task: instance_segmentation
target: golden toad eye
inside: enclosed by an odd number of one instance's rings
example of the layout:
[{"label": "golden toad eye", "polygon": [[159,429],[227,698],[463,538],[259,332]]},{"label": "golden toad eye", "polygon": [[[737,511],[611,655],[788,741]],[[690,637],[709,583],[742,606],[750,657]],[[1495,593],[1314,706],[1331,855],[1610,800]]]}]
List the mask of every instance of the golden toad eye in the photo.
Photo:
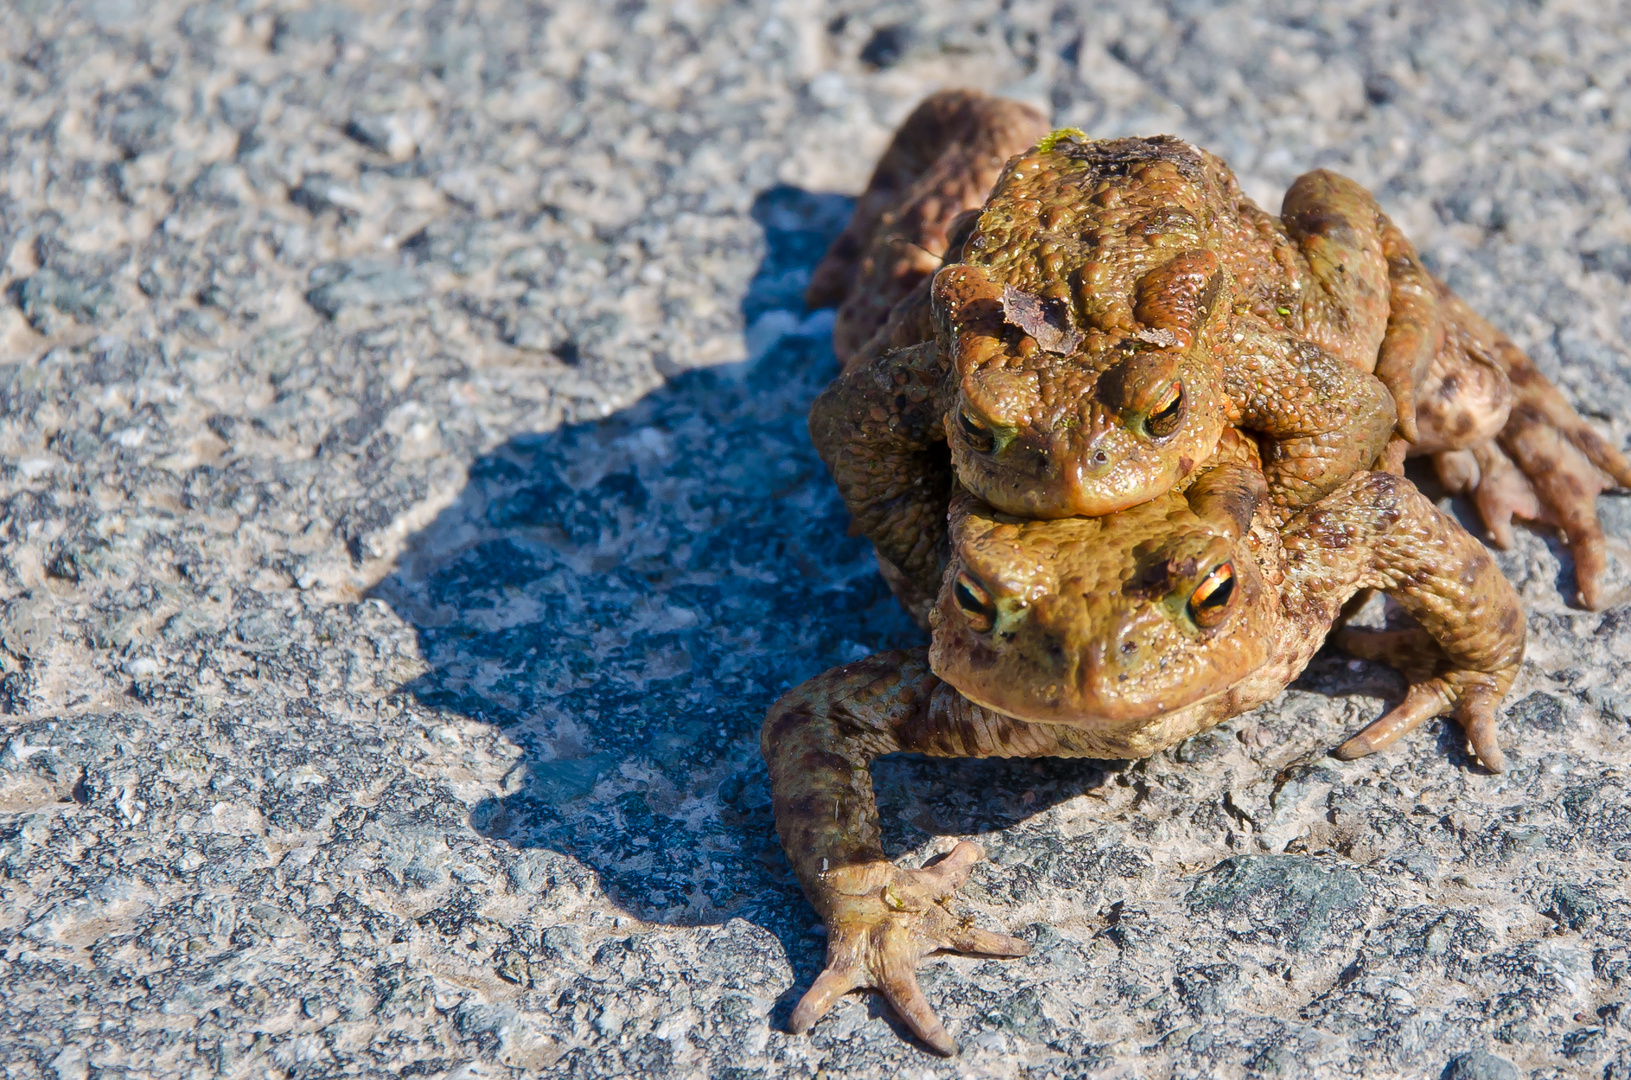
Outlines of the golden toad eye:
[{"label": "golden toad eye", "polygon": [[979,633],[989,632],[995,624],[997,611],[989,593],[975,577],[964,571],[957,574],[953,584],[953,598],[971,629]]},{"label": "golden toad eye", "polygon": [[1153,438],[1164,438],[1174,432],[1182,421],[1184,412],[1184,396],[1181,382],[1174,382],[1151,409],[1146,418],[1146,429]]},{"label": "golden toad eye", "polygon": [[995,441],[992,431],[965,409],[958,412],[958,425],[971,448],[980,453],[989,453],[994,449]]},{"label": "golden toad eye", "polygon": [[1188,612],[1195,623],[1202,628],[1210,628],[1219,625],[1227,613],[1234,589],[1234,575],[1232,564],[1226,562],[1212,570],[1200,583],[1192,594],[1188,603]]}]

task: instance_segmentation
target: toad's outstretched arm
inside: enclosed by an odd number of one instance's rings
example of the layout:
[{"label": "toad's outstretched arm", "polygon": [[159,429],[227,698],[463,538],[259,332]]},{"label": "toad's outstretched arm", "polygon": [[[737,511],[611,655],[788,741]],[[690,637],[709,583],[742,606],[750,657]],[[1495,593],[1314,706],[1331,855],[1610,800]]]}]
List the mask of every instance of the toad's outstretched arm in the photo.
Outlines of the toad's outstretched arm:
[{"label": "toad's outstretched arm", "polygon": [[[1361,473],[1330,498],[1294,518],[1282,532],[1287,558],[1311,569],[1309,573],[1287,585],[1309,601],[1338,605],[1356,588],[1380,588],[1417,620],[1444,656],[1435,676],[1413,684],[1404,702],[1338,749],[1338,757],[1351,758],[1377,751],[1433,716],[1454,712],[1483,764],[1497,772],[1504,766],[1496,731],[1495,708],[1513,681],[1524,653],[1525,625],[1521,601],[1485,549],[1402,478],[1383,472]],[[1288,595],[1286,603],[1295,607],[1299,598]]]},{"label": "toad's outstretched arm", "polygon": [[949,910],[948,903],[983,854],[977,845],[964,841],[943,861],[919,871],[896,866],[883,854],[869,766],[874,758],[899,751],[962,757],[1087,756],[1068,729],[1011,720],[973,705],[931,673],[924,649],[879,654],[824,673],[786,693],[772,708],[762,730],[762,751],[769,767],[776,826],[796,876],[828,929],[827,966],[793,1011],[790,1027],[800,1033],[812,1025],[845,993],[865,986],[879,989],[923,1042],[945,1055],[957,1049],[920,990],[914,973],[923,956],[940,949],[991,956],[1023,956],[1030,947],[1018,939],[980,929]]}]

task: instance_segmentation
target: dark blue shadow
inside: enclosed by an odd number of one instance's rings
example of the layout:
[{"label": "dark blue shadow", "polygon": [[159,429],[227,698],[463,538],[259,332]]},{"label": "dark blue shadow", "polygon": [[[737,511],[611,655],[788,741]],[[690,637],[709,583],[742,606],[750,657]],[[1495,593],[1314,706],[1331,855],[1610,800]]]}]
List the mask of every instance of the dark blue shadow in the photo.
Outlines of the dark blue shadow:
[{"label": "dark blue shadow", "polygon": [[810,270],[848,216],[851,200],[783,187],[761,194],[753,211],[765,234],[766,255],[742,305],[750,342],[769,346],[748,362],[685,374],[607,420],[516,438],[473,463],[462,496],[409,544],[397,571],[374,591],[417,629],[429,672],[407,688],[425,703],[498,725],[526,754],[502,798],[476,808],[473,824],[488,836],[567,853],[598,872],[608,892],[635,915],[662,921],[716,921],[757,908],[810,921],[778,851],[757,744],[758,727],[769,704],[786,688],[837,663],[923,640],[883,586],[865,542],[847,535],[847,515],[807,437],[809,402],[837,371],[830,349],[830,313],[805,314],[801,295]]},{"label": "dark blue shadow", "polygon": [[[801,896],[777,841],[757,732],[768,706],[787,688],[840,662],[925,641],[883,585],[867,543],[847,535],[848,514],[807,438],[809,403],[837,371],[830,347],[831,313],[805,314],[801,297],[811,269],[848,216],[851,200],[782,187],[762,193],[752,210],[765,235],[765,258],[742,304],[748,342],[764,353],[743,363],[685,374],[609,419],[513,439],[470,465],[468,486],[453,505],[411,540],[397,570],[374,591],[417,630],[429,672],[406,688],[424,703],[496,725],[524,752],[501,797],[477,806],[471,822],[490,839],[562,852],[593,870],[616,903],[644,920],[701,925],[740,916],[777,934],[795,968],[795,987],[806,986],[820,964],[822,942],[805,934],[816,918]],[[900,851],[939,833],[990,833],[1104,782],[1105,768],[1085,761],[935,761],[905,756],[874,768],[887,850]]]}]

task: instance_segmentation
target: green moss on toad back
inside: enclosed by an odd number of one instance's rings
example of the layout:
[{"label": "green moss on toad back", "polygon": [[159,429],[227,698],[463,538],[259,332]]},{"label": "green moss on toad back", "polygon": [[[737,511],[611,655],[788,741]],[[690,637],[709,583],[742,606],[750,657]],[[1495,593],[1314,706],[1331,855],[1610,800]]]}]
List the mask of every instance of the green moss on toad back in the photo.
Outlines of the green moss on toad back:
[{"label": "green moss on toad back", "polygon": [[1051,132],[1040,141],[1037,146],[1038,151],[1044,153],[1052,151],[1059,142],[1066,138],[1085,141],[1089,138],[1084,131],[1073,127],[1057,129]]}]

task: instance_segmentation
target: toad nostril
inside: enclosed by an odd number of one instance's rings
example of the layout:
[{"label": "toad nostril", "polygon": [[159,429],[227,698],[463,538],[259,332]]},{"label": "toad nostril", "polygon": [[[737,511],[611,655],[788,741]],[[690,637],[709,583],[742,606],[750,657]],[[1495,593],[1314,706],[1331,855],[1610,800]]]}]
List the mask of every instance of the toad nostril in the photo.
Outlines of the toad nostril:
[{"label": "toad nostril", "polygon": [[1139,628],[1136,621],[1128,620],[1117,628],[1112,640],[1115,648],[1114,655],[1110,659],[1113,665],[1125,672],[1135,666],[1140,651]]}]

